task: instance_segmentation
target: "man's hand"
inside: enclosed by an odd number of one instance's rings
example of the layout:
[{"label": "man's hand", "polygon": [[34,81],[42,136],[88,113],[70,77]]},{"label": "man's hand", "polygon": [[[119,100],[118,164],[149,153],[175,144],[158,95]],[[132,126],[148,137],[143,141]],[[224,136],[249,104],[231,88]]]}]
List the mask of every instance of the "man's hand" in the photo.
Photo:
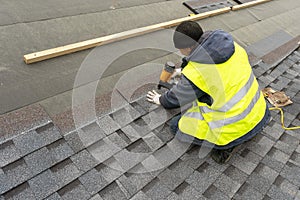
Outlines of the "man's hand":
[{"label": "man's hand", "polygon": [[178,69],[175,69],[171,77],[173,78],[177,76],[181,76],[181,68],[176,68]]},{"label": "man's hand", "polygon": [[151,102],[152,103],[156,103],[154,104],[160,105],[160,103],[159,99],[161,95],[159,94],[154,90],[150,91],[147,93],[147,101]]}]

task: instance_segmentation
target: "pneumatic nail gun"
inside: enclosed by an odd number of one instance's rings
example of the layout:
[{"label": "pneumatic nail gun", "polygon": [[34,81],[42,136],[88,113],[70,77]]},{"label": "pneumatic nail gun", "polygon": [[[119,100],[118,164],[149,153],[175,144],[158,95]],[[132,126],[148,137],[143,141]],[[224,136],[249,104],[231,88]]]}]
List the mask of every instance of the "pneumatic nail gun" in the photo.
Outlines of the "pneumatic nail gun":
[{"label": "pneumatic nail gun", "polygon": [[163,87],[167,89],[171,89],[176,83],[175,79],[175,76],[180,75],[180,69],[175,69],[175,65],[174,63],[169,61],[165,65],[160,76],[159,84],[158,85],[158,89],[161,89]]}]

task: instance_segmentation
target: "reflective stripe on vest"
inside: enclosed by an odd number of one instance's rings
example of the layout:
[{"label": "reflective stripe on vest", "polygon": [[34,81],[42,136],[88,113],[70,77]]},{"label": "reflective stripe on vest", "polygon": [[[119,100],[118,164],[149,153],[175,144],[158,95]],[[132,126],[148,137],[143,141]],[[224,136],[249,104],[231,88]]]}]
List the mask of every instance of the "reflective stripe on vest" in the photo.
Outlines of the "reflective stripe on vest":
[{"label": "reflective stripe on vest", "polygon": [[[261,94],[260,90],[258,90],[248,107],[240,114],[236,116],[224,119],[224,120],[213,121],[208,123],[209,127],[212,129],[219,128],[226,125],[234,123],[245,118],[251,111],[259,99]],[[203,117],[202,118],[203,120]]]},{"label": "reflective stripe on vest", "polygon": [[242,100],[247,93],[250,89],[254,81],[254,76],[252,72],[247,82],[244,87],[243,87],[223,106],[219,109],[215,110],[213,110],[205,106],[200,106],[200,109],[202,113],[217,112],[215,111],[225,112],[229,111],[235,104]]},{"label": "reflective stripe on vest", "polygon": [[[260,90],[258,90],[248,107],[240,114],[236,116],[222,120],[214,121],[208,123],[208,125],[210,128],[211,129],[219,128],[226,125],[231,124],[238,121],[243,119],[244,118],[250,113],[252,109],[259,99],[261,94]],[[205,120],[200,112],[188,112],[183,115],[186,117],[194,118],[200,120]]]},{"label": "reflective stripe on vest", "polygon": [[199,112],[186,112],[184,115],[184,116],[197,119],[202,120],[204,119],[201,113]]}]

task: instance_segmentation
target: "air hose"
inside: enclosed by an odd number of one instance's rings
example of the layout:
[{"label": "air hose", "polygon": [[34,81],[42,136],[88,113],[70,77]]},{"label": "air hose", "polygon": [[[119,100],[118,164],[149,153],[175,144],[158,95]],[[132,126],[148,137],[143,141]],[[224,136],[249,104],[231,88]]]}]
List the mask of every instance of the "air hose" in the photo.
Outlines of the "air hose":
[{"label": "air hose", "polygon": [[300,126],[290,127],[285,127],[284,122],[284,114],[282,108],[276,107],[272,107],[268,109],[271,110],[279,110],[281,114],[281,124],[283,129],[288,130],[293,130],[300,129]]}]

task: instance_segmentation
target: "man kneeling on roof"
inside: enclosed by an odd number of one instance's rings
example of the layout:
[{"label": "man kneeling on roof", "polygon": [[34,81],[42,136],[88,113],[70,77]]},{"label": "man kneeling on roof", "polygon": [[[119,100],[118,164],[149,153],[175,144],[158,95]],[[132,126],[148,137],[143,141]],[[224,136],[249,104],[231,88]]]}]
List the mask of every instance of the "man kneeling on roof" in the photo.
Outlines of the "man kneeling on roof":
[{"label": "man kneeling on roof", "polygon": [[186,21],[178,25],[173,36],[173,41],[175,46],[185,57],[182,66],[182,75],[180,81],[173,88],[161,95],[153,91],[148,92],[147,97],[149,101],[161,105],[166,109],[177,108],[192,102],[192,106],[183,114],[178,115],[173,118],[170,126],[171,130],[180,141],[193,143],[197,145],[214,146],[211,155],[214,160],[219,163],[224,163],[229,160],[237,146],[249,140],[260,132],[270,119],[270,114],[263,95],[249,63],[246,51],[234,41],[231,35],[221,30],[209,31],[204,32],[198,23],[191,21]]}]

